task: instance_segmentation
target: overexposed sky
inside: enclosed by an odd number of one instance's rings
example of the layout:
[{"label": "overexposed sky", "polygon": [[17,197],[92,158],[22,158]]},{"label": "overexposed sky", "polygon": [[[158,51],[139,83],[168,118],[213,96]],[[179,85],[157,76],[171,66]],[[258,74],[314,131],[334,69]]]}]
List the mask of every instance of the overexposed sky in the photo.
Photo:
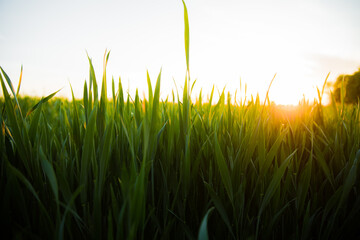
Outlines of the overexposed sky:
[{"label": "overexposed sky", "polygon": [[[175,87],[173,78],[180,90],[183,85],[185,73],[184,30],[183,8],[181,0],[87,1],[40,1],[0,0],[0,64],[11,78],[15,87],[17,86],[21,65],[25,66],[20,94],[45,96],[61,88],[60,96],[71,96],[69,81],[72,85],[77,98],[82,98],[84,80],[89,78],[86,50],[93,61],[99,83],[102,75],[102,62],[105,49],[111,50],[107,73],[110,94],[111,76],[115,78],[116,87],[120,75],[123,86],[133,95],[137,87],[140,94],[147,93],[146,70],[149,70],[150,76],[154,85],[160,68],[162,68],[162,79],[161,92],[164,99]],[[352,73],[360,67],[360,0],[308,0],[242,1],[189,0],[185,2],[188,8],[190,28],[190,71],[192,80],[197,79],[193,95],[197,96],[201,88],[206,96],[211,90],[213,83],[220,91],[225,87],[233,95],[238,88],[237,98],[244,95],[239,93],[240,81],[247,84],[248,94],[259,94],[262,99],[273,76],[277,74],[269,95],[271,100],[281,104],[296,104],[304,95],[311,100],[316,96],[316,86],[321,87],[328,72],[332,72],[329,79],[334,81],[339,73]]]}]

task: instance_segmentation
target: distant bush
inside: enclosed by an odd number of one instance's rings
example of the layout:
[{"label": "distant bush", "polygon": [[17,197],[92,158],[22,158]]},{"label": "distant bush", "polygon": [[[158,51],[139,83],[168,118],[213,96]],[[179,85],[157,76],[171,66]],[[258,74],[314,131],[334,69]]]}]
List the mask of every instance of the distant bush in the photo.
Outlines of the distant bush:
[{"label": "distant bush", "polygon": [[356,72],[351,75],[339,75],[334,85],[334,95],[336,103],[341,101],[341,96],[342,82],[343,84],[344,89],[343,93],[344,97],[344,102],[352,104],[353,103],[358,103],[358,101],[360,97],[360,67],[357,72]]}]

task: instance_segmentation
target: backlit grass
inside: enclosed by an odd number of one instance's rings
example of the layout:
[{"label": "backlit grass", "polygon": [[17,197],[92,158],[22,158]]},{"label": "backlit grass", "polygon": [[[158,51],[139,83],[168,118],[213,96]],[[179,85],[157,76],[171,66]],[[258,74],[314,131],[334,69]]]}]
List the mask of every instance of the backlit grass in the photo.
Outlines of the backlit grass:
[{"label": "backlit grass", "polygon": [[200,91],[196,102],[191,102],[192,88],[189,66],[189,30],[186,7],[184,3],[185,30],[186,76],[183,93],[175,91],[168,99],[160,100],[161,72],[155,82],[147,78],[149,99],[140,99],[138,92],[133,100],[124,92],[120,80],[112,80],[112,99],[107,98],[106,69],[109,53],[105,53],[103,75],[100,89],[89,57],[89,80],[84,83],[83,99],[77,100],[52,99],[53,94],[41,99],[20,98],[2,67],[0,77],[4,97],[1,101],[0,121],[2,125],[0,133],[0,184],[1,206],[0,215],[2,234],[10,238],[53,239],[295,239],[352,239],[360,237],[359,223],[360,215],[359,178],[360,144],[359,105],[333,104],[325,108],[321,104],[323,91],[319,92],[319,99],[313,104],[304,101],[292,109],[283,109],[267,101],[262,104],[258,98],[231,102],[232,98],[223,91],[217,103],[212,102],[213,90],[208,103],[203,103]]}]

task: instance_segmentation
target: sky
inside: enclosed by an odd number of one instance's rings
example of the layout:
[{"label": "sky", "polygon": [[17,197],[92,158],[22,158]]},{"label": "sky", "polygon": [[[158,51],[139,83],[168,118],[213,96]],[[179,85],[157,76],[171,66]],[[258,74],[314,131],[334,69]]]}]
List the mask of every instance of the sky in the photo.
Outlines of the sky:
[{"label": "sky", "polygon": [[[84,80],[89,80],[89,64],[87,58],[87,53],[92,59],[99,85],[102,76],[103,56],[106,49],[111,51],[107,70],[108,92],[111,93],[111,80],[113,76],[117,87],[120,76],[124,89],[133,96],[137,87],[141,96],[147,96],[146,71],[148,70],[154,87],[158,73],[162,70],[161,87],[161,98],[165,99],[167,95],[171,96],[171,90],[176,91],[175,83],[181,93],[184,82],[186,67],[184,44],[184,27],[183,6],[181,0],[87,1],[50,1],[0,0],[0,65],[7,73],[16,87],[19,80],[21,65],[23,65],[23,78],[20,91],[21,95],[44,96],[61,89],[57,96],[71,97],[70,83],[77,98],[82,98]],[[245,84],[248,96],[258,94],[263,99],[271,79],[277,74],[269,94],[270,100],[280,104],[297,104],[304,96],[311,101],[316,97],[316,87],[321,88],[326,76],[330,72],[329,81],[334,81],[339,74],[350,74],[356,71],[360,66],[360,0],[308,0],[296,1],[288,0],[258,1],[226,0],[222,1],[206,0],[187,0],[190,29],[190,67],[191,81],[196,80],[192,97],[198,96],[201,88],[206,99],[215,84],[216,94],[224,88],[239,99],[245,96]]]}]

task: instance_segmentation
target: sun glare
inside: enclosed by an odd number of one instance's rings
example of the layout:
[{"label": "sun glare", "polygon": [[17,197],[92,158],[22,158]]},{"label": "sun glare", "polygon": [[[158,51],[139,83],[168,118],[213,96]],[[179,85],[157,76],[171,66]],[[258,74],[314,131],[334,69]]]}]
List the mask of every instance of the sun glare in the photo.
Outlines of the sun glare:
[{"label": "sun glare", "polygon": [[[234,97],[237,91],[237,98],[244,98],[244,89],[240,90],[240,78],[243,85],[247,85],[247,98],[258,95],[263,102],[270,80],[277,75],[269,93],[270,101],[283,105],[295,105],[305,97],[310,102],[317,98],[316,86],[321,88],[327,74],[331,72],[329,81],[334,81],[339,74],[352,72],[358,68],[360,52],[359,46],[358,21],[353,21],[359,15],[346,5],[340,5],[344,8],[339,14],[337,3],[325,4],[312,1],[291,2],[274,0],[270,3],[266,1],[254,2],[230,1],[222,4],[212,0],[205,4],[201,1],[189,2],[190,46],[190,71],[192,80],[197,79],[193,93],[196,97],[202,89],[204,102],[215,84],[213,104],[224,87]],[[133,98],[137,88],[142,92],[147,92],[146,71],[148,70],[154,85],[160,69],[162,68],[161,97],[165,99],[172,96],[172,89],[176,92],[175,81],[180,95],[184,84],[185,66],[184,44],[181,5],[181,1],[161,1],[154,3],[143,2],[145,7],[139,8],[139,4],[125,2],[101,4],[96,3],[88,4],[74,3],[71,8],[64,4],[6,4],[0,10],[0,15],[4,20],[0,22],[0,62],[12,79],[18,79],[20,65],[24,65],[24,78],[20,94],[34,96],[44,96],[50,92],[63,88],[59,95],[71,99],[70,81],[76,98],[82,98],[82,81],[88,78],[88,69],[85,48],[94,61],[94,66],[97,77],[101,80],[102,72],[101,60],[105,49],[111,49],[107,75],[110,80],[113,75],[115,80],[121,77],[124,88]],[[108,80],[108,93],[111,98],[111,81]],[[13,31],[21,26],[24,32]],[[22,39],[26,36],[26,41],[14,41],[14,39]],[[104,16],[95,19],[94,15]],[[20,9],[22,14],[15,14]],[[341,36],[352,36],[347,38]]]}]

